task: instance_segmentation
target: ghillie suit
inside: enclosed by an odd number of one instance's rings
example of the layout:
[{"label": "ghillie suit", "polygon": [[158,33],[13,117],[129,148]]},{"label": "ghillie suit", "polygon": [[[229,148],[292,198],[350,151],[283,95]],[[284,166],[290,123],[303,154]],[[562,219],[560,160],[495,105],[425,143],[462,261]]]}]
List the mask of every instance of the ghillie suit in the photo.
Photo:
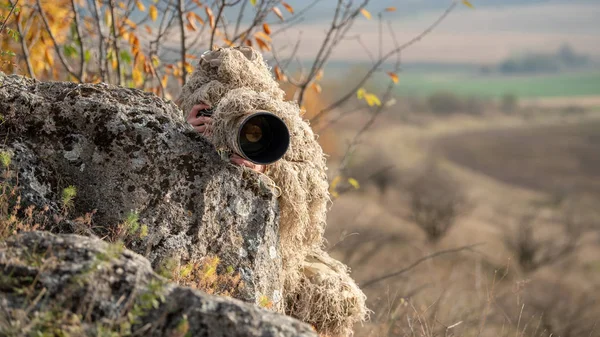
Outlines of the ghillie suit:
[{"label": "ghillie suit", "polygon": [[178,102],[184,112],[190,111],[194,105],[203,102],[216,108],[213,114],[213,130],[209,138],[218,150],[228,150],[235,141],[234,126],[249,112],[259,110],[268,111],[280,117],[289,128],[291,138],[289,150],[281,160],[267,166],[265,174],[272,182],[279,197],[280,213],[280,248],[283,264],[285,313],[313,325],[323,335],[352,335],[352,325],[366,318],[365,296],[348,274],[348,268],[332,258],[322,249],[327,207],[330,202],[324,154],[311,128],[300,116],[300,109],[296,103],[284,101],[284,93],[274,79],[261,54],[248,47],[218,49],[204,54],[189,81],[183,88]]}]

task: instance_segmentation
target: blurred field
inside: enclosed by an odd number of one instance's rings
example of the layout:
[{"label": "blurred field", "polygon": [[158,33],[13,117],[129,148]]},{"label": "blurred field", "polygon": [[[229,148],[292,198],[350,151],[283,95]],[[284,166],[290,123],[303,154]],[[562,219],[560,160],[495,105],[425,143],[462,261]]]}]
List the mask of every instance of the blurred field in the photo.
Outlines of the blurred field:
[{"label": "blurred field", "polygon": [[505,94],[515,94],[522,98],[543,97],[558,97],[581,96],[600,95],[600,71],[551,74],[547,75],[521,76],[483,75],[472,72],[438,72],[406,71],[401,76],[401,84],[398,88],[398,92],[404,95],[427,95],[439,91],[446,91],[450,90],[455,93],[463,95],[474,95],[486,97],[499,97]]},{"label": "blurred field", "polygon": [[[480,115],[458,112],[439,115],[428,110],[416,111],[420,104],[400,104],[394,111],[379,120],[353,156],[348,174],[357,178],[361,185],[359,190],[350,189],[335,200],[328,221],[329,252],[350,266],[357,281],[365,287],[373,313],[371,323],[357,329],[358,336],[597,336],[594,326],[600,316],[600,308],[594,301],[600,289],[600,214],[596,210],[600,192],[600,109],[576,108],[570,105],[526,105],[507,114],[488,102]],[[422,176],[434,193],[428,192],[430,197],[445,198],[437,192],[451,193],[453,188],[463,191],[470,203],[439,240],[432,241],[411,215],[413,186],[415,179]],[[335,132],[339,139],[338,151],[344,152],[346,141],[369,116],[358,112],[336,125]],[[476,247],[428,259],[396,276],[374,282],[377,278],[404,269],[428,254],[479,243]],[[435,176],[426,168],[433,163],[438,168]],[[456,185],[440,184],[449,176]],[[331,170],[336,173],[335,154],[331,160]]]}]

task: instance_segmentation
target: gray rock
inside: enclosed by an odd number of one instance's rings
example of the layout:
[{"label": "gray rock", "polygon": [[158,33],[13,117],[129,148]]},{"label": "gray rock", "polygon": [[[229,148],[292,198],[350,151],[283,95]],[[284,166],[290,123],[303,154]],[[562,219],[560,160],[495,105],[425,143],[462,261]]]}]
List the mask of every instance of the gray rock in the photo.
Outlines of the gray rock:
[{"label": "gray rock", "polygon": [[[139,223],[148,227],[148,236],[126,240],[126,247],[148,258],[155,269],[171,258],[186,260],[215,254],[221,259],[223,268],[230,266],[243,277],[244,288],[236,297],[257,304],[265,295],[269,298],[281,292],[282,286],[280,278],[281,260],[273,251],[278,245],[278,216],[276,199],[257,175],[223,161],[211,145],[184,121],[181,111],[173,104],[143,91],[101,84],[77,84],[66,82],[40,82],[17,76],[0,76],[0,112],[5,120],[0,124],[1,150],[12,153],[12,165],[17,173],[23,204],[48,208],[56,220],[45,228],[58,233],[83,233],[104,237],[112,234],[132,211],[139,215]],[[76,186],[77,194],[68,217],[64,216],[61,193],[69,185]],[[91,226],[83,229],[70,219],[85,215],[95,209]],[[273,309],[281,311],[281,304],[276,302]]]},{"label": "gray rock", "polygon": [[141,256],[114,244],[107,243],[99,239],[69,234],[54,235],[48,232],[27,232],[12,237],[0,243],[0,336],[55,336],[54,332],[61,331],[60,336],[165,336],[169,337],[198,336],[256,337],[311,336],[316,337],[314,330],[308,325],[291,318],[268,311],[235,299],[208,295],[199,291],[173,285],[153,272],[148,260]]}]

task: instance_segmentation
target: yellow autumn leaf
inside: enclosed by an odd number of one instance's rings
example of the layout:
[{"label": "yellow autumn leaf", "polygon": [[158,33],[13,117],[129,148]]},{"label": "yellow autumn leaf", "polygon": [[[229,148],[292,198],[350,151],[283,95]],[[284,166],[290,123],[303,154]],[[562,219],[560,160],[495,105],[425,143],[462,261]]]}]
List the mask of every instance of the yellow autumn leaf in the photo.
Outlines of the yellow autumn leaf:
[{"label": "yellow autumn leaf", "polygon": [[257,0],[250,0],[250,2],[252,6],[256,6],[256,4]]},{"label": "yellow autumn leaf", "polygon": [[152,21],[156,21],[158,14],[158,13],[157,9],[155,5],[151,5],[149,8],[149,14]]},{"label": "yellow autumn leaf", "polygon": [[142,84],[143,83],[143,79],[142,72],[136,67],[134,67],[132,71],[132,78],[136,86],[138,86]]},{"label": "yellow autumn leaf", "polygon": [[339,195],[336,190],[337,185],[338,185],[342,178],[340,177],[342,176],[336,176],[331,183],[330,186],[329,190],[330,194],[334,197],[338,197]]},{"label": "yellow autumn leaf", "polygon": [[118,4],[118,8],[119,7],[124,10],[126,9],[126,6],[124,2],[119,2]]},{"label": "yellow autumn leaf", "polygon": [[144,12],[146,8],[145,9],[145,5],[139,0],[136,0],[136,5],[139,10],[143,12]]},{"label": "yellow autumn leaf", "polygon": [[355,189],[359,189],[360,187],[360,185],[356,179],[352,178],[348,178],[348,183],[350,183]]},{"label": "yellow autumn leaf", "polygon": [[470,8],[474,9],[474,7],[470,1],[468,0],[462,0],[462,3],[466,6]]},{"label": "yellow autumn leaf", "polygon": [[391,78],[394,83],[398,83],[399,82],[399,78],[397,74],[392,72],[387,72],[387,75]]},{"label": "yellow autumn leaf", "polygon": [[381,106],[381,102],[379,98],[375,95],[369,93],[364,96],[366,101],[369,106],[375,106],[373,105]]},{"label": "yellow autumn leaf", "polygon": [[128,25],[133,29],[137,29],[137,24],[136,24],[131,20],[128,18],[124,18],[124,22]]},{"label": "yellow autumn leaf", "polygon": [[361,8],[360,12],[361,12],[362,15],[368,19],[371,19],[371,13],[367,10],[365,8]]},{"label": "yellow autumn leaf", "polygon": [[366,93],[366,90],[363,88],[361,88],[357,90],[357,98],[359,99],[363,99]]}]

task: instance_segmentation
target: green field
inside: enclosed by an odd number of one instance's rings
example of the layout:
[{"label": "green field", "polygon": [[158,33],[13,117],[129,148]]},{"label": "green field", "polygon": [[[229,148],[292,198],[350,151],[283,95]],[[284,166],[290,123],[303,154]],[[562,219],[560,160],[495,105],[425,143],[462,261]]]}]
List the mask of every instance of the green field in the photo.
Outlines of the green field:
[{"label": "green field", "polygon": [[546,97],[585,96],[600,95],[600,71],[590,72],[570,73],[546,75],[524,76],[481,75],[464,72],[435,72],[407,71],[400,74],[400,83],[398,87],[398,93],[405,95],[428,95],[437,91],[449,91],[463,95],[471,95],[487,97],[497,97],[507,94],[515,94],[522,98]]}]

